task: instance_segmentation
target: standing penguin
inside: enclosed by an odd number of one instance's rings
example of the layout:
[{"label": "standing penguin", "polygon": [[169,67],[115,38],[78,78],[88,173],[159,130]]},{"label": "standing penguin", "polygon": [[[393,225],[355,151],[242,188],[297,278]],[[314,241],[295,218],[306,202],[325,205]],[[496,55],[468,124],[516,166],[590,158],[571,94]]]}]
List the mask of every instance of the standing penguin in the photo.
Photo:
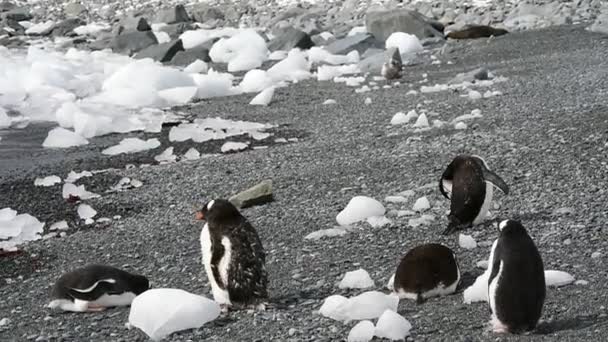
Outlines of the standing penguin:
[{"label": "standing penguin", "polygon": [[418,246],[413,248],[404,256],[399,265],[395,274],[393,286],[394,292],[401,298],[415,299],[419,305],[425,299],[436,296],[442,296],[454,293],[461,277],[455,255],[451,249],[443,245],[433,243]]},{"label": "standing penguin", "polygon": [[149,289],[149,282],[146,277],[129,273],[120,269],[109,266],[92,264],[67,273],[61,276],[54,285],[51,296],[52,300],[47,306],[52,309],[60,309],[65,311],[82,312],[87,311],[91,312],[104,310],[108,307],[130,305],[135,297]]},{"label": "standing penguin", "polygon": [[386,51],[387,60],[382,66],[381,71],[381,75],[387,80],[392,80],[401,78],[402,76],[401,72],[403,67],[403,64],[400,53],[398,48],[394,47]]},{"label": "standing penguin", "polygon": [[203,264],[212,289],[214,300],[223,306],[227,307],[236,304],[245,305],[254,304],[268,297],[267,290],[268,281],[265,266],[265,254],[263,246],[255,229],[240,213],[236,207],[228,201],[223,199],[216,199],[208,202],[201,210],[196,212],[196,219],[206,221],[200,236]]},{"label": "standing penguin", "polygon": [[540,254],[535,244],[521,223],[513,220],[504,220],[499,225],[500,235],[497,241],[493,245],[489,267],[488,294],[490,309],[492,313],[492,321],[493,331],[497,333],[505,333],[509,332],[516,333],[533,330],[540,318],[545,298],[546,291],[543,262]]},{"label": "standing penguin", "polygon": [[443,173],[439,182],[439,188],[444,197],[451,200],[450,211],[448,218],[449,223],[447,229],[442,233],[445,235],[481,223],[486,218],[488,210],[491,204],[493,193],[493,186],[499,188],[504,194],[508,194],[509,188],[502,178],[490,171],[486,163],[481,157],[473,155],[459,155],[449,164]]}]

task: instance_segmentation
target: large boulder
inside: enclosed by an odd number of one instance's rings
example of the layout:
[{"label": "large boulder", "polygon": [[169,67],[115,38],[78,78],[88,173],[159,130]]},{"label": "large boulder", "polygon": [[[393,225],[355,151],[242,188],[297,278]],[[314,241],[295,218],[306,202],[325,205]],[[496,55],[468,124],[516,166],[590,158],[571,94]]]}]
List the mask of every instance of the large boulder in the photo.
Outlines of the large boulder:
[{"label": "large boulder", "polygon": [[171,24],[190,21],[187,11],[183,5],[178,5],[172,8],[160,10],[155,17],[153,21],[155,23],[162,23]]},{"label": "large boulder", "polygon": [[404,9],[398,9],[400,10],[370,11],[366,14],[365,22],[367,30],[370,33],[377,39],[384,42],[393,32],[403,32],[415,35],[420,39],[431,37],[443,37],[442,32],[436,28],[441,28],[438,23],[432,21],[417,12]]},{"label": "large boulder", "polygon": [[279,50],[288,51],[294,48],[298,48],[304,50],[309,49],[315,45],[308,34],[304,32],[290,26],[281,30],[280,34],[276,36],[269,42],[268,47],[270,51],[274,51]]},{"label": "large boulder", "polygon": [[157,38],[152,31],[135,31],[133,32],[128,32],[114,37],[111,42],[110,46],[112,50],[117,53],[125,54],[130,56],[152,45],[158,44]]},{"label": "large boulder", "polygon": [[176,24],[171,24],[164,26],[160,28],[160,31],[167,33],[172,39],[176,39],[183,33],[189,30],[191,30],[195,29],[195,26],[189,23],[174,23]]},{"label": "large boulder", "polygon": [[23,21],[28,21],[32,19],[33,17],[28,9],[24,7],[15,7],[11,9],[0,14],[0,18],[9,20],[13,20],[18,22]]},{"label": "large boulder", "polygon": [[119,22],[115,31],[115,34],[120,34],[124,32],[141,31],[151,31],[151,27],[149,23],[145,17],[141,16],[128,15],[128,16],[122,18]]},{"label": "large boulder", "polygon": [[333,54],[339,54],[343,55],[355,50],[362,54],[370,48],[384,48],[384,40],[380,41],[370,34],[366,33],[360,33],[349,36],[337,40],[325,47],[326,50]]},{"label": "large boulder", "polygon": [[151,58],[155,60],[163,63],[171,61],[177,53],[184,50],[181,38],[173,41],[156,45],[151,45],[137,53],[134,57],[135,59]]},{"label": "large boulder", "polygon": [[72,31],[78,27],[86,24],[82,19],[78,18],[69,18],[58,23],[54,25],[50,28],[48,32],[44,32],[43,35],[51,35],[55,37],[72,36],[77,35]]},{"label": "large boulder", "polygon": [[192,63],[197,60],[201,60],[208,63],[212,61],[209,55],[210,44],[204,43],[193,48],[182,51],[177,52],[175,56],[171,60],[169,64],[179,66],[186,66]]},{"label": "large boulder", "polygon": [[7,1],[1,1],[0,4],[0,13],[2,13],[7,12],[16,8],[17,7],[14,3]]},{"label": "large boulder", "polygon": [[64,7],[64,14],[68,17],[79,17],[86,14],[87,12],[87,8],[83,5],[77,2],[73,2],[68,4]]},{"label": "large boulder", "polygon": [[605,12],[600,14],[596,19],[588,28],[589,31],[594,32],[606,34],[608,34],[608,10]]},{"label": "large boulder", "polygon": [[200,23],[204,23],[211,20],[224,20],[224,13],[219,9],[214,7],[210,7],[205,4],[201,4],[191,9],[191,19],[195,21]]}]

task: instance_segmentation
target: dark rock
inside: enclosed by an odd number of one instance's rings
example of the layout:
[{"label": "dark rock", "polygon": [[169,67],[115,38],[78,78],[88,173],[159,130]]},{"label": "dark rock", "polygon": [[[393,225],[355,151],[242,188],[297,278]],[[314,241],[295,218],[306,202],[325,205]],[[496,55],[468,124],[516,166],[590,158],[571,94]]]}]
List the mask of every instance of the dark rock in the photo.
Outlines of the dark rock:
[{"label": "dark rock", "polygon": [[173,39],[177,39],[180,35],[186,31],[190,30],[195,29],[195,26],[188,23],[175,23],[177,24],[172,24],[165,26],[160,29],[160,31],[165,32]]},{"label": "dark rock", "polygon": [[172,60],[177,53],[184,50],[183,45],[181,39],[178,39],[171,42],[156,45],[152,45],[142,50],[135,55],[134,58],[139,59],[147,58],[151,58],[156,61],[163,62],[168,62]]},{"label": "dark rock", "polygon": [[4,31],[9,35],[12,36],[23,35],[25,32],[25,28],[19,24],[16,20],[6,18],[1,20],[0,21],[0,27],[4,27]]},{"label": "dark rock", "polygon": [[16,8],[16,5],[8,1],[3,1],[1,2],[0,3],[0,13],[6,12]]},{"label": "dark rock", "polygon": [[323,35],[319,34],[315,34],[311,36],[311,39],[316,46],[320,46],[327,45],[332,43],[336,40],[334,36],[332,36],[327,39],[324,38]]},{"label": "dark rock", "polygon": [[130,56],[152,45],[158,44],[156,37],[152,31],[135,31],[133,32],[127,32],[117,36],[112,39],[111,44],[112,51],[119,53],[126,54]]},{"label": "dark rock", "polygon": [[500,36],[508,33],[508,31],[503,29],[499,29],[488,26],[482,25],[473,25],[468,27],[461,30],[453,31],[448,33],[446,37],[454,39],[475,39],[488,37],[493,36]]},{"label": "dark rock", "polygon": [[99,37],[94,41],[89,43],[88,46],[91,50],[102,50],[107,48],[111,48],[112,44],[112,40],[113,41],[115,36],[111,34],[107,34]]},{"label": "dark rock", "polygon": [[200,23],[204,23],[213,20],[224,20],[224,13],[220,9],[213,7],[209,7],[206,5],[200,5],[191,10],[191,14],[192,20]]},{"label": "dark rock", "polygon": [[28,9],[24,7],[16,7],[12,9],[2,13],[0,16],[1,18],[6,19],[17,21],[17,22],[22,21],[27,21],[32,19],[33,17]]},{"label": "dark rock", "polygon": [[151,27],[145,17],[140,16],[136,16],[130,15],[129,16],[122,18],[118,24],[116,34],[120,34],[124,32],[141,31],[151,31]]},{"label": "dark rock", "polygon": [[384,43],[378,40],[371,35],[367,33],[363,33],[344,37],[346,38],[339,39],[324,48],[331,53],[336,54],[346,54],[354,50],[356,50],[361,54],[370,48],[384,48]]},{"label": "dark rock", "polygon": [[210,46],[211,44],[205,43],[190,49],[178,52],[171,60],[169,64],[179,66],[186,66],[192,63],[197,60],[201,60],[208,63],[212,61],[209,55]]},{"label": "dark rock", "polygon": [[420,39],[431,37],[443,37],[443,34],[432,25],[427,18],[417,12],[403,9],[399,10],[383,11],[371,11],[366,14],[365,22],[367,30],[370,33],[377,39],[384,42],[393,32],[403,32],[415,35]]},{"label": "dark rock", "polygon": [[187,11],[183,5],[178,5],[173,8],[169,9],[160,10],[155,17],[153,21],[155,23],[162,23],[171,24],[183,22],[187,22],[190,20]]},{"label": "dark rock", "polygon": [[269,50],[272,51],[281,50],[288,51],[294,48],[298,48],[304,50],[310,49],[314,44],[308,34],[300,30],[296,29],[292,27],[288,27],[281,30],[281,34],[273,38],[268,45]]},{"label": "dark rock", "polygon": [[78,18],[69,18],[58,23],[52,26],[47,32],[43,32],[42,35],[51,35],[55,37],[66,36],[72,36],[77,35],[72,31],[78,27],[86,24],[82,19]]},{"label": "dark rock", "polygon": [[251,206],[264,204],[273,201],[272,184],[272,180],[265,180],[255,186],[244,191],[236,195],[232,196],[229,200],[232,204],[239,208],[246,208]]}]

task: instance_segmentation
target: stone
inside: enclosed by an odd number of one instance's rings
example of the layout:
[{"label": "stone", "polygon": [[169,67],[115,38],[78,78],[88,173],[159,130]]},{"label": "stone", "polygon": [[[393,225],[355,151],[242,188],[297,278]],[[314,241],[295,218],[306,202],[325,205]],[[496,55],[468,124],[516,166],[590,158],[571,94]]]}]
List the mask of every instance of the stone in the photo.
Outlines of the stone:
[{"label": "stone", "polygon": [[183,5],[178,5],[173,8],[160,10],[155,17],[153,21],[155,23],[162,23],[171,24],[190,21],[187,11]]},{"label": "stone", "polygon": [[23,21],[28,21],[32,19],[33,17],[28,9],[24,7],[15,7],[13,8],[0,14],[0,18],[5,19],[13,20],[18,22]]},{"label": "stone", "polygon": [[134,57],[135,59],[151,58],[155,60],[163,63],[171,61],[178,52],[185,51],[184,50],[181,38],[173,41],[156,45],[151,45],[137,53]]},{"label": "stone", "polygon": [[82,19],[78,18],[69,18],[58,23],[51,27],[48,33],[44,31],[42,35],[51,35],[55,37],[72,36],[77,35],[73,31],[75,28],[86,24]]},{"label": "stone", "polygon": [[64,14],[68,17],[78,17],[85,14],[87,12],[87,8],[83,5],[80,3],[76,2],[72,2],[65,6],[64,10]]},{"label": "stone", "polygon": [[401,72],[403,65],[400,53],[398,47],[392,47],[387,49],[385,55],[385,62],[382,67],[381,74],[385,79],[390,80],[401,78]]},{"label": "stone", "polygon": [[0,3],[0,13],[7,12],[17,7],[14,3],[7,1],[3,1],[1,2]]},{"label": "stone", "polygon": [[119,21],[118,28],[115,34],[121,34],[122,32],[141,31],[151,31],[151,27],[146,18],[140,16],[136,16],[130,15],[123,18]]},{"label": "stone", "polygon": [[251,188],[244,191],[231,197],[229,200],[232,204],[239,208],[246,208],[251,206],[264,204],[273,201],[272,184],[272,180],[265,180]]},{"label": "stone", "polygon": [[356,50],[361,54],[370,48],[384,48],[384,44],[383,41],[379,41],[370,34],[366,33],[361,33],[339,39],[325,47],[326,50],[333,54],[345,55],[352,51]]},{"label": "stone", "polygon": [[209,55],[209,44],[205,43],[200,45],[193,48],[177,52],[175,56],[171,60],[169,64],[177,66],[185,66],[189,65],[198,59],[207,63],[211,62],[211,59]]},{"label": "stone", "polygon": [[3,31],[10,36],[14,36],[21,35],[25,34],[25,28],[19,24],[16,20],[5,18],[1,19],[0,20],[0,27],[3,27]]},{"label": "stone", "polygon": [[404,9],[398,10],[368,11],[365,20],[365,24],[368,32],[372,34],[375,38],[381,41],[385,41],[393,32],[402,32],[416,35],[420,40],[429,37],[443,37],[443,33],[435,28],[433,25],[437,26],[437,22],[431,22],[424,16],[417,12]]},{"label": "stone", "polygon": [[191,23],[177,23],[175,24],[170,24],[161,28],[160,31],[165,32],[173,39],[177,39],[183,33],[189,30],[193,30],[197,28],[195,26],[190,24]]},{"label": "stone", "polygon": [[606,11],[606,12],[599,15],[596,19],[588,28],[589,31],[599,33],[608,34],[608,11]]},{"label": "stone", "polygon": [[456,75],[453,79],[449,81],[449,84],[459,84],[464,82],[468,82],[473,83],[478,80],[485,80],[489,79],[489,72],[485,67],[481,67],[466,73],[460,73]]},{"label": "stone", "polygon": [[294,48],[298,48],[302,50],[307,50],[314,46],[314,44],[308,34],[298,29],[289,26],[281,30],[281,34],[277,36],[270,41],[267,48],[271,51],[281,50],[288,51]]},{"label": "stone", "polygon": [[125,54],[130,56],[152,45],[158,44],[157,38],[152,31],[136,31],[124,33],[113,38],[110,44],[110,46],[113,52]]},{"label": "stone", "polygon": [[191,14],[192,20],[200,23],[204,23],[213,20],[224,20],[225,17],[223,12],[219,9],[214,7],[209,7],[206,5],[200,5],[195,7],[191,10]]}]

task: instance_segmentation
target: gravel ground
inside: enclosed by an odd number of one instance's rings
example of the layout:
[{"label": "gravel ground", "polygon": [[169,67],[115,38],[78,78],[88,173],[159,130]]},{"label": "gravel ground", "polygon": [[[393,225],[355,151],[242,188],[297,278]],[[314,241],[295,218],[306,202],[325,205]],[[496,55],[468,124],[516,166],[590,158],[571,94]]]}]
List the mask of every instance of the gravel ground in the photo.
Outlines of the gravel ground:
[{"label": "gravel ground", "polygon": [[[462,291],[483,271],[474,265],[487,257],[497,230],[487,225],[469,230],[481,246],[469,251],[458,247],[457,236],[442,237],[449,203],[441,198],[435,186],[444,166],[458,153],[479,153],[512,188],[509,196],[497,195],[497,217],[521,219],[539,246],[546,268],[564,270],[589,283],[549,289],[541,324],[534,334],[500,338],[506,340],[602,341],[608,332],[607,258],[608,186],[608,38],[571,26],[512,34],[494,39],[455,43],[455,52],[443,56],[454,63],[409,67],[401,86],[359,95],[344,85],[309,81],[276,90],[275,101],[269,108],[248,107],[249,95],[206,101],[190,109],[192,114],[284,124],[276,130],[277,136],[300,138],[298,142],[272,145],[267,149],[207,158],[192,162],[126,169],[125,164],[149,163],[160,150],[121,157],[102,157],[99,151],[125,137],[116,135],[98,138],[88,147],[56,152],[31,148],[18,152],[5,135],[0,146],[0,208],[9,206],[50,223],[67,218],[72,227],[66,237],[30,243],[22,255],[0,258],[0,317],[11,321],[0,329],[1,341],[49,340],[78,341],[146,341],[145,335],[136,329],[125,329],[129,309],[112,309],[100,314],[54,314],[45,308],[52,283],[62,272],[92,262],[107,263],[149,276],[154,287],[176,287],[208,296],[210,291],[201,265],[198,238],[201,226],[193,220],[193,209],[212,197],[227,197],[266,178],[274,179],[276,202],[243,211],[258,230],[267,250],[271,298],[276,305],[265,312],[234,312],[196,330],[173,334],[167,341],[343,341],[354,323],[342,324],[314,313],[330,294],[352,295],[360,292],[339,290],[336,285],[345,272],[361,267],[368,271],[381,291],[403,253],[422,242],[442,242],[455,250],[464,276],[457,294],[418,305],[403,299],[398,309],[413,325],[411,340],[422,341],[463,341],[496,340],[485,329],[490,316],[486,303],[463,304]],[[417,197],[427,195],[436,219],[429,227],[409,228],[406,217],[392,217],[393,225],[375,229],[364,223],[346,236],[313,241],[303,240],[312,231],[333,227],[336,215],[354,195],[366,195],[379,199],[412,188],[417,194],[403,206],[389,205],[388,209],[410,209]],[[49,174],[65,175],[72,169],[97,169],[116,168],[83,181],[91,191],[102,193],[124,175],[144,181],[143,187],[88,201],[104,217],[123,216],[103,226],[86,227],[75,222],[75,208],[61,200],[59,185],[49,188],[33,188],[34,177]],[[445,83],[455,74],[483,66],[509,79],[487,88],[502,91],[504,95],[474,102],[452,91],[405,96],[410,84],[419,89],[423,73],[428,73],[428,84]],[[418,103],[445,121],[479,108],[484,116],[469,123],[466,132],[447,127],[418,133],[407,127],[390,127],[389,121],[396,112],[412,110]],[[201,151],[218,152],[219,144],[195,144]],[[337,99],[337,106],[320,105],[327,98]],[[34,171],[25,156],[40,163]],[[178,154],[192,145],[176,145]],[[369,105],[362,104],[368,95],[374,101]],[[168,146],[165,133],[161,134],[164,148]],[[602,253],[599,258],[590,258],[593,251]],[[417,189],[431,182],[432,188]]]}]

